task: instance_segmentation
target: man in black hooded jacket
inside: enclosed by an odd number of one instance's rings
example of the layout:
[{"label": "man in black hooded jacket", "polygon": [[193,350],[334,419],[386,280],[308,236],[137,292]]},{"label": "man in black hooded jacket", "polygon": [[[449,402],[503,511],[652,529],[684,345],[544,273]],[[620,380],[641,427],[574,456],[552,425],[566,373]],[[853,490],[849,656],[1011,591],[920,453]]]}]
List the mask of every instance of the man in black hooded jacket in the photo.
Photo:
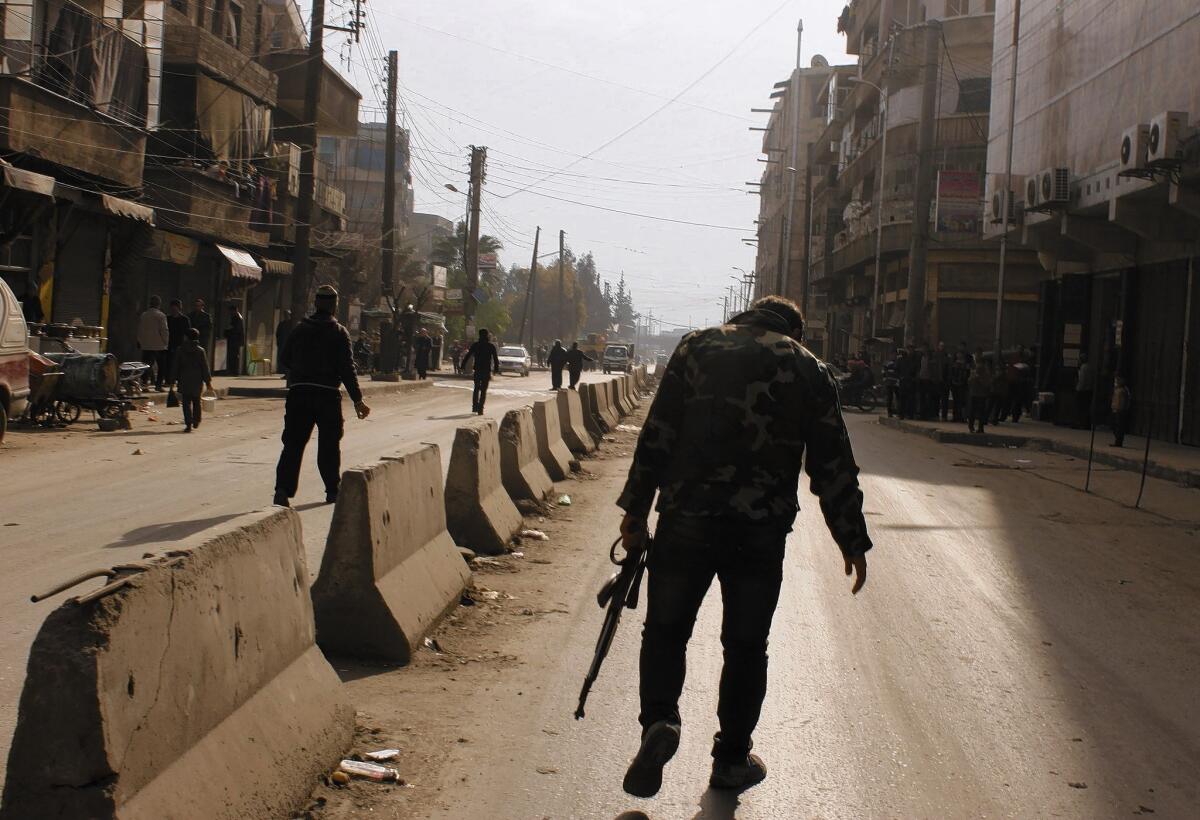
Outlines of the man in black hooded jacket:
[{"label": "man in black hooded jacket", "polygon": [[355,372],[349,333],[335,318],[338,295],[333,286],[323,285],[316,291],[315,312],[294,327],[280,355],[280,363],[287,374],[288,392],[282,438],[283,448],[277,467],[274,503],[280,506],[290,506],[290,499],[296,495],[303,454],[315,426],[318,431],[318,468],[325,485],[327,503],[336,501],[340,480],[340,442],[343,432],[340,385],[344,385],[354,405],[358,418],[365,419],[371,410],[363,401]]}]

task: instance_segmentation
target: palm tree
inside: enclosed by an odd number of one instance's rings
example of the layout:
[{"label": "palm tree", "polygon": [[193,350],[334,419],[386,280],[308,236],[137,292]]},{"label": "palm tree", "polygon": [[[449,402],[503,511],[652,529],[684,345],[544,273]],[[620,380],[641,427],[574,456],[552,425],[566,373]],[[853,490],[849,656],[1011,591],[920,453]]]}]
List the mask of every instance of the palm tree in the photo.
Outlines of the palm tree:
[{"label": "palm tree", "polygon": [[[464,251],[467,239],[467,229],[465,221],[459,221],[456,225],[454,234],[450,236],[439,237],[433,244],[431,257],[434,264],[448,268],[461,270],[465,269],[464,260]],[[495,253],[503,248],[503,243],[496,237],[484,234],[479,237],[479,254]]]}]

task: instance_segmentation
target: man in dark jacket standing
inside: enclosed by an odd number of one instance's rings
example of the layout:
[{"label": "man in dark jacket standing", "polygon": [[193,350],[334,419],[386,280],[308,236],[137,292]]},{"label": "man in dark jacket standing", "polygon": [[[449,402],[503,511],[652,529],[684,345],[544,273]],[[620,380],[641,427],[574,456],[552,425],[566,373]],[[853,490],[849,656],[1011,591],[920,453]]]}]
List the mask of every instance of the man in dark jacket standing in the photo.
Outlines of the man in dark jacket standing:
[{"label": "man in dark jacket standing", "polygon": [[335,319],[338,293],[331,285],[323,285],[317,290],[314,314],[305,319],[294,328],[279,359],[287,371],[288,392],[282,438],[283,448],[277,467],[274,503],[280,506],[290,506],[290,499],[296,495],[303,454],[315,425],[319,435],[317,463],[326,491],[326,502],[336,501],[340,480],[340,441],[344,430],[339,385],[344,385],[359,419],[365,419],[371,410],[363,401],[355,372],[349,334]]},{"label": "man in dark jacket standing", "polygon": [[194,302],[194,307],[187,317],[191,327],[197,329],[200,335],[199,344],[207,350],[212,346],[212,330],[213,324],[211,315],[207,312],[204,299],[198,298]]},{"label": "man in dark jacket standing", "polygon": [[579,349],[578,342],[573,342],[570,350],[566,354],[566,364],[570,379],[569,383],[570,389],[576,390],[584,365],[584,361],[595,361]]},{"label": "man in dark jacket standing", "polygon": [[671,358],[645,422],[619,506],[627,512],[620,528],[627,553],[644,549],[648,516],[656,494],[659,519],[648,563],[649,588],[640,664],[642,744],[623,781],[626,792],[648,798],[661,788],[662,768],[677,750],[680,734],[679,699],[684,685],[686,648],[700,606],[715,575],[722,587],[724,661],[718,706],[720,729],[714,740],[711,787],[741,789],[765,779],[766,765],[750,751],[767,685],[767,638],[781,588],[785,542],[796,516],[799,473],[803,462],[828,527],[843,556],[846,575],[857,574],[852,592],[857,593],[866,581],[866,553],[872,546],[865,523],[856,463],[839,407],[837,386],[828,368],[802,345],[803,321],[799,308],[789,300],[770,295],[723,325],[686,335]]},{"label": "man in dark jacket standing", "polygon": [[426,328],[421,327],[413,341],[415,364],[419,379],[424,380],[429,367],[432,350],[432,341]]},{"label": "man in dark jacket standing", "polygon": [[224,334],[227,343],[226,356],[226,374],[232,376],[242,376],[244,352],[246,336],[245,320],[237,304],[233,302],[230,306],[229,324]]},{"label": "man in dark jacket standing", "polygon": [[556,339],[547,357],[547,363],[551,371],[552,387],[553,391],[562,389],[562,372],[564,367],[568,361],[568,356],[567,352],[563,347],[561,341]]},{"label": "man in dark jacket standing", "polygon": [[[189,319],[182,311],[182,300],[174,299],[170,302],[168,314],[166,318],[168,330],[167,360],[173,365],[177,352],[188,337],[188,331],[191,327]],[[175,379],[173,368],[167,378],[168,383]]]},{"label": "man in dark jacket standing", "polygon": [[471,345],[461,363],[462,370],[466,369],[468,360],[473,360],[474,374],[474,383],[472,405],[472,412],[482,416],[488,388],[493,371],[497,376],[501,372],[497,348],[489,339],[488,329],[480,329],[478,341]]},{"label": "man in dark jacket standing", "polygon": [[283,350],[286,346],[287,341],[295,325],[291,311],[285,310],[282,314],[281,318],[275,330],[276,350],[276,368],[278,373],[286,374],[286,371],[280,359]]}]

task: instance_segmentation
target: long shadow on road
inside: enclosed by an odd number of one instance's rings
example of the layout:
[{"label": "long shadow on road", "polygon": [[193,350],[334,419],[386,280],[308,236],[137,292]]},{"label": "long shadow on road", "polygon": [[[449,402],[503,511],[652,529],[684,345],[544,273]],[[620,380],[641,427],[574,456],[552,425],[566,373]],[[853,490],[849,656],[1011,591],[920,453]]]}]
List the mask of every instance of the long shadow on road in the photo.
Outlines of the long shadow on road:
[{"label": "long shadow on road", "polygon": [[105,549],[124,548],[154,543],[161,543],[181,540],[202,531],[246,514],[246,511],[207,518],[154,524],[136,528],[126,533],[117,541],[105,545]]}]

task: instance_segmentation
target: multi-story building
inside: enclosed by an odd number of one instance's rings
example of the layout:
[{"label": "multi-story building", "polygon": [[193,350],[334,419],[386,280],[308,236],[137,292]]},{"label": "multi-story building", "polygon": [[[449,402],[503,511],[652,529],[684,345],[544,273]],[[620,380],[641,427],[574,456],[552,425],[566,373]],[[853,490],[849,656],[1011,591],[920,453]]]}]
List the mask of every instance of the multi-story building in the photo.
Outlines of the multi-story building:
[{"label": "multi-story building", "polygon": [[[1099,0],[1024,0],[1020,19],[1012,167],[1016,219],[1009,235],[1035,248],[1051,279],[1044,283],[1039,326],[1041,389],[1056,394],[1057,421],[1071,424],[1087,416],[1075,403],[1079,364],[1087,357],[1095,376],[1093,415],[1106,416],[1114,375],[1126,376],[1133,395],[1131,430],[1163,439],[1200,446],[1200,284],[1195,270],[1200,221],[1200,83],[1196,82],[1196,43],[1200,41],[1200,11],[1194,2],[1112,3]],[[993,106],[988,155],[988,200],[1004,190],[1010,115],[1008,102],[1013,52],[998,46],[993,64]],[[1013,0],[998,0],[995,18],[996,43],[1012,41]]]},{"label": "multi-story building", "polygon": [[[124,4],[111,0],[74,3],[67,0],[11,0],[0,5],[0,158],[5,163],[0,178],[0,273],[22,300],[30,320],[104,328],[88,333],[122,340],[123,281],[138,266],[155,214],[135,201],[141,194],[147,134],[159,125],[159,79],[161,74],[162,2]],[[78,347],[97,350],[103,343],[88,339]]]},{"label": "multi-story building", "polygon": [[[983,186],[989,122],[993,17],[992,0],[853,0],[838,18],[838,29],[847,36],[847,52],[860,57],[856,75],[833,74],[817,102],[827,113],[826,126],[814,143],[811,160],[814,178],[811,213],[810,281],[827,296],[827,357],[871,347],[907,343],[991,348],[994,340],[998,247],[983,238]],[[1033,253],[1015,246],[1008,251],[1003,343],[1006,348],[1035,342],[1038,282],[1043,274]],[[915,211],[923,184],[931,210],[918,216]],[[910,285],[924,292],[920,305],[908,308]],[[928,153],[921,154],[921,124],[926,124]],[[928,219],[928,230],[916,230],[919,219]]]},{"label": "multi-story building", "polygon": [[[762,144],[764,168],[759,185],[760,209],[757,225],[758,238],[754,277],[754,295],[783,294],[800,303],[808,314],[807,333],[810,343],[818,349],[822,343],[824,313],[814,301],[814,294],[807,293],[808,193],[813,180],[809,160],[812,146],[827,124],[827,109],[820,101],[821,93],[834,75],[854,73],[854,66],[832,67],[819,55],[812,59],[810,67],[795,70],[789,78],[776,83],[771,97],[775,102],[765,129]],[[791,227],[788,262],[784,263],[785,246],[789,246],[789,223]]]}]

